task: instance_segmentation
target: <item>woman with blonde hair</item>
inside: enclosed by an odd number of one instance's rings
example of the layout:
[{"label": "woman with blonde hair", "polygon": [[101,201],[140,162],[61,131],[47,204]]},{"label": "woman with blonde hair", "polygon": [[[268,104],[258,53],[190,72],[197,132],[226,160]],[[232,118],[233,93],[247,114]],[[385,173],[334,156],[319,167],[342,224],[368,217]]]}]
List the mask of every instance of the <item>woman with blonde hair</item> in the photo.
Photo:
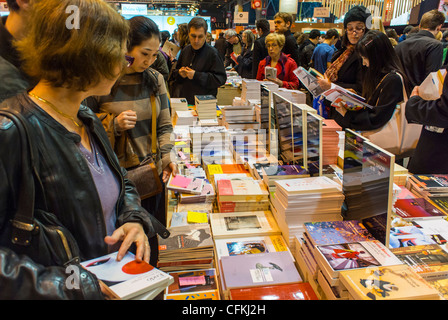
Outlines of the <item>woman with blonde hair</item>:
[{"label": "woman with blonde hair", "polygon": [[[259,63],[257,76],[256,80],[266,80],[271,81],[286,89],[298,89],[300,84],[298,79],[293,72],[297,68],[297,64],[290,56],[283,53],[282,49],[285,43],[285,37],[283,34],[275,33],[270,33],[265,40],[269,55]],[[266,67],[276,68],[277,72],[276,78],[270,78],[266,77],[265,70]]]},{"label": "woman with blonde hair", "polygon": [[[0,154],[0,269],[1,299],[103,299],[102,287],[95,276],[80,266],[81,261],[99,257],[118,250],[117,260],[121,259],[133,244],[137,261],[149,261],[150,253],[148,239],[157,233],[166,238],[169,232],[142,207],[134,185],[126,179],[126,171],[121,168],[99,118],[81,102],[91,95],[107,95],[128,62],[125,57],[127,36],[129,28],[125,20],[103,0],[48,0],[33,2],[29,18],[28,34],[16,45],[23,61],[24,70],[39,82],[33,89],[3,102],[0,107],[15,110],[23,117],[28,125],[33,148],[36,152],[35,166],[36,194],[28,194],[27,202],[34,203],[34,220],[30,222],[15,214],[20,207],[19,198],[23,187],[20,180],[22,169],[28,169],[21,161],[23,155],[17,145],[21,135],[18,126],[1,117],[0,140],[5,151]],[[79,274],[76,291],[68,285],[70,273],[66,273],[68,265]],[[53,241],[43,241],[44,230],[54,230],[58,237]],[[67,27],[67,20],[74,16],[73,27]],[[70,9],[77,9],[77,15],[70,17]],[[39,229],[35,221],[42,221]]]}]

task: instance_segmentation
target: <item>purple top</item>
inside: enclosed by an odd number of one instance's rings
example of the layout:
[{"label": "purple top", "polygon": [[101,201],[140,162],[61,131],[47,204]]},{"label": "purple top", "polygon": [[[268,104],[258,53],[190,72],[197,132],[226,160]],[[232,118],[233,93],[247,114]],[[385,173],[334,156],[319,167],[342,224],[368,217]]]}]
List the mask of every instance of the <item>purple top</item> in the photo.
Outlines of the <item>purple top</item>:
[{"label": "purple top", "polygon": [[90,139],[92,152],[88,151],[80,142],[79,146],[80,150],[83,154],[87,162],[93,179],[101,202],[105,224],[106,225],[107,235],[111,235],[116,228],[115,226],[116,220],[116,204],[118,200],[120,189],[119,181],[112,171],[97,145],[92,137]]}]

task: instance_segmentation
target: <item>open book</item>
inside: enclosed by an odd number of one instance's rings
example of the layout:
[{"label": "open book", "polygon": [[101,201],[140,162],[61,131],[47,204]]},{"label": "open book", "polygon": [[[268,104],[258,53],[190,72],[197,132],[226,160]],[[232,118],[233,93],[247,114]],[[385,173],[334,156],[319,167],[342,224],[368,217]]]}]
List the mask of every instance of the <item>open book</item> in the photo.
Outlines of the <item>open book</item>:
[{"label": "open book", "polygon": [[366,108],[372,109],[373,107],[365,102],[365,98],[354,93],[344,88],[339,86],[332,83],[331,88],[321,94],[328,100],[331,101],[331,105],[335,107],[340,107],[341,102],[349,110],[354,111]]},{"label": "open book", "polygon": [[332,106],[336,107],[340,107],[340,103],[343,103],[348,110],[359,110],[365,108],[374,108],[366,103],[364,98],[344,88],[332,83],[331,88],[325,91],[325,90],[321,88],[317,80],[320,77],[324,77],[318,71],[312,68],[308,70],[304,69],[302,66],[293,71],[294,73],[311,94],[315,97],[322,95],[328,100],[330,101]]},{"label": "open book", "polygon": [[313,96],[314,97],[320,96],[324,91],[320,86],[317,80],[317,77],[304,68],[300,67],[296,69],[293,72],[297,77],[300,81]]}]

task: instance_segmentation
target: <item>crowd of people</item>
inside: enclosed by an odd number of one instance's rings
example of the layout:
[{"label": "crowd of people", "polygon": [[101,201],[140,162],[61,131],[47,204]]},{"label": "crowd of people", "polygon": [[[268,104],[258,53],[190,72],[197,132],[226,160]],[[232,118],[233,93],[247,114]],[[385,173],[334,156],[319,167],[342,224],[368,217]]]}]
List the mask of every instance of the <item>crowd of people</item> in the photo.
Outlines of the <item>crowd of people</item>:
[{"label": "crowd of people", "polygon": [[[324,90],[336,84],[363,96],[374,108],[355,111],[332,106],[326,99],[316,99],[324,108],[326,117],[333,119],[344,128],[365,131],[381,129],[391,118],[400,103],[406,99],[406,116],[409,122],[421,124],[423,128],[419,142],[409,164],[411,173],[448,173],[448,132],[448,83],[444,84],[440,99],[428,101],[419,97],[419,86],[428,74],[442,68],[446,57],[446,37],[440,36],[445,19],[444,14],[436,10],[425,13],[418,26],[406,28],[401,36],[372,28],[369,21],[370,13],[362,6],[355,6],[346,13],[342,33],[333,28],[324,33],[316,29],[306,33],[292,33],[293,16],[279,11],[274,17],[275,30],[271,31],[269,20],[256,20],[256,30],[245,30],[240,33],[230,28],[213,39],[204,18],[194,16],[188,24],[180,24],[173,35],[163,31],[148,17],[139,16],[126,20],[113,7],[100,0],[7,0],[11,13],[0,22],[0,108],[14,110],[26,118],[37,153],[35,176],[34,220],[24,221],[17,214],[22,185],[22,149],[18,147],[20,132],[8,117],[0,117],[0,139],[4,151],[0,155],[0,298],[29,299],[103,299],[108,293],[92,274],[80,267],[79,290],[71,290],[66,284],[66,267],[116,251],[119,259],[129,250],[135,251],[136,259],[156,264],[157,258],[157,235],[167,238],[164,191],[141,201],[134,183],[127,178],[127,171],[148,157],[153,158],[162,184],[179,171],[171,155],[173,148],[170,97],[183,97],[193,106],[195,95],[217,95],[218,88],[225,84],[228,70],[234,70],[243,78],[271,81],[286,89],[304,89],[293,71],[299,67],[313,67],[324,76],[317,81]],[[46,235],[34,225],[38,220],[59,229],[64,239],[76,239],[69,244],[70,254],[64,257],[49,255],[50,250],[41,244],[29,247],[29,239],[34,243]],[[67,25],[67,9],[70,5],[78,8],[79,27]],[[161,50],[166,41],[174,42],[180,49],[176,56]],[[131,146],[137,162],[126,162],[127,145]],[[276,68],[276,76],[272,78],[266,75],[265,67]],[[52,258],[40,261],[39,251]]]}]

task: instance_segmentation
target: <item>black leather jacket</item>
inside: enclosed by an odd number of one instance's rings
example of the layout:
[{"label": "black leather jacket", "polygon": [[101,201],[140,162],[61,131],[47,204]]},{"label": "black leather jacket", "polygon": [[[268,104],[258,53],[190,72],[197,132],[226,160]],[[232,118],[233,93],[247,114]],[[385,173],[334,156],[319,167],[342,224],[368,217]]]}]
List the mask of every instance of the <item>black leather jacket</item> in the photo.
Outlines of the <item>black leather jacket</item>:
[{"label": "black leather jacket", "polygon": [[[27,94],[21,94],[2,102],[0,108],[8,107],[20,111],[32,125],[38,145],[38,170],[44,187],[48,210],[56,215],[63,225],[72,233],[79,247],[81,261],[108,254],[108,247],[104,240],[106,229],[99,197],[88,167],[77,145],[80,141],[80,136],[68,131],[30,100]],[[86,276],[81,276],[81,290],[68,290],[64,282],[67,275],[63,267],[45,268],[24,257],[20,257],[0,245],[0,281],[1,285],[0,298],[13,299],[85,299],[102,298],[96,279],[92,274],[83,271]],[[112,170],[121,181],[121,190],[116,208],[117,216],[117,227],[128,222],[140,222],[149,238],[159,233],[163,238],[168,235],[167,229],[140,206],[140,199],[133,184],[123,177],[127,172],[120,167],[101,122],[93,112],[85,106],[81,106],[78,115],[101,149]],[[19,188],[18,179],[20,175],[20,150],[17,130],[8,120],[0,117],[0,233],[9,221],[14,210]]]}]

